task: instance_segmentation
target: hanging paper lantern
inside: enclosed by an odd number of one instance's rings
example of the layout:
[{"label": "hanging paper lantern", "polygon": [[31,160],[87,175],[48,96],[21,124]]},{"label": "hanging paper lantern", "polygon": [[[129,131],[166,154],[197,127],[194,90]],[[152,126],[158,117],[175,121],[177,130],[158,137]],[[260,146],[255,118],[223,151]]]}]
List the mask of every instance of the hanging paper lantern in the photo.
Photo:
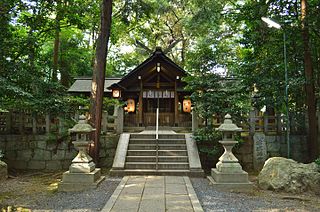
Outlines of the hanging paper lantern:
[{"label": "hanging paper lantern", "polygon": [[121,95],[121,91],[118,89],[114,89],[113,88],[112,93],[113,98],[119,98]]},{"label": "hanging paper lantern", "polygon": [[127,111],[130,112],[134,112],[135,110],[135,103],[134,99],[128,99],[127,102]]},{"label": "hanging paper lantern", "polygon": [[186,99],[184,100],[183,101],[183,111],[189,113],[191,112],[191,100],[187,99]]}]

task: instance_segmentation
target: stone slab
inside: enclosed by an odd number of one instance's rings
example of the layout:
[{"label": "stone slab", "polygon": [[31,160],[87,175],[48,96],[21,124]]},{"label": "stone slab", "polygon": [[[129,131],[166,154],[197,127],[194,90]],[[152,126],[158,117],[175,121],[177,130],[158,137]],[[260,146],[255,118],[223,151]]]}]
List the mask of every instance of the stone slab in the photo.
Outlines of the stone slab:
[{"label": "stone slab", "polygon": [[199,170],[197,171],[203,173],[203,177],[204,176],[204,172],[202,169],[199,155],[198,150],[196,143],[192,138],[192,134],[185,134],[186,143],[188,154],[189,166],[190,170],[195,170],[193,171]]},{"label": "stone slab", "polygon": [[165,199],[163,198],[153,198],[149,199],[142,199],[141,204],[140,202],[139,212],[151,212],[149,211],[156,212],[164,212],[165,210]]},{"label": "stone slab", "polygon": [[216,189],[223,191],[249,191],[253,189],[253,184],[251,182],[245,183],[219,183],[214,180],[211,176],[209,176],[207,177],[210,182],[210,186],[211,185]]},{"label": "stone slab", "polygon": [[181,194],[186,195],[188,194],[187,190],[186,185],[182,184],[184,185],[178,184],[166,184],[166,194]]},{"label": "stone slab", "polygon": [[[161,180],[165,180],[168,176],[125,176],[123,178],[113,194],[108,201],[102,210],[103,212],[128,211],[149,212],[154,212],[177,211],[181,212],[187,211],[202,212],[203,210],[197,198],[189,178],[184,176],[181,180],[180,176],[175,179],[170,177],[171,182],[179,182],[180,184],[168,183],[170,184],[163,184],[162,183],[163,187],[145,187],[147,181],[152,182],[157,182]],[[142,193],[128,193],[123,191],[129,186],[133,186],[135,185],[139,186],[143,185],[143,189]],[[165,192],[165,188],[167,191],[167,185],[169,185],[173,190],[178,188],[174,188],[175,185],[179,186],[178,190],[180,188],[184,188],[183,192],[179,192],[185,194],[177,194],[177,191],[172,194]],[[182,179],[185,182],[182,184]]]},{"label": "stone slab", "polygon": [[119,141],[117,147],[116,153],[115,155],[113,164],[112,169],[124,169],[125,161],[126,156],[129,142],[130,136],[130,134],[126,133],[122,133],[120,136]]},{"label": "stone slab", "polygon": [[243,171],[240,173],[226,173],[220,172],[216,169],[211,169],[211,175],[214,180],[219,183],[248,183],[248,173],[244,171]]},{"label": "stone slab", "polygon": [[187,189],[191,203],[193,207],[194,212],[203,212],[202,206],[201,205],[198,199],[191,182],[189,177],[183,176],[185,177],[183,177],[186,184]]},{"label": "stone slab", "polygon": [[58,185],[58,191],[64,192],[68,192],[81,191],[93,189],[97,188],[101,182],[105,179],[105,176],[101,176],[99,179],[92,183],[80,183],[64,182],[60,182]]},{"label": "stone slab", "polygon": [[101,211],[102,212],[110,212],[116,201],[120,195],[121,192],[130,177],[129,176],[125,176],[125,178],[124,176],[114,192],[111,196],[106,204]]},{"label": "stone slab", "polygon": [[184,177],[180,176],[175,177],[171,176],[166,176],[165,178],[165,182],[168,184],[185,184]]},{"label": "stone slab", "polygon": [[177,195],[167,194],[166,197],[166,207],[168,211],[173,210],[187,211],[189,210],[193,211],[193,208],[189,197],[186,193],[186,195]]},{"label": "stone slab", "polygon": [[44,161],[29,161],[28,163],[28,167],[26,168],[33,170],[41,170],[46,168],[46,162]]},{"label": "stone slab", "polygon": [[68,171],[67,171],[63,174],[62,181],[64,183],[93,183],[101,177],[101,173],[100,169],[96,168],[93,172],[87,173],[71,173]]}]

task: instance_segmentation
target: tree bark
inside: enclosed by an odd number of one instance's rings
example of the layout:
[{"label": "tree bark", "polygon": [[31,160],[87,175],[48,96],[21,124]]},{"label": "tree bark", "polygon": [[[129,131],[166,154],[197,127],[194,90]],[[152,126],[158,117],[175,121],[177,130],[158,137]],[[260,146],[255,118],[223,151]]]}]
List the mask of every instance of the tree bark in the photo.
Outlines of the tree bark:
[{"label": "tree bark", "polygon": [[93,136],[94,144],[93,148],[90,149],[90,153],[94,159],[95,163],[98,164],[99,154],[99,143],[101,128],[102,108],[103,102],[104,88],[105,74],[106,64],[106,60],[108,49],[108,43],[110,35],[111,28],[112,10],[112,0],[102,0],[101,19],[101,23],[100,32],[97,40],[96,51],[96,57],[95,57],[93,74],[90,107],[90,121],[96,130]]},{"label": "tree bark", "polygon": [[60,10],[61,2],[59,1],[57,1],[57,5],[55,22],[56,26],[55,27],[55,38],[54,42],[53,59],[53,66],[52,77],[52,81],[57,82],[58,80],[58,66],[60,41],[60,22],[61,18],[60,15]]},{"label": "tree bark", "polygon": [[304,50],[304,60],[305,78],[306,82],[305,86],[306,92],[306,104],[308,108],[308,122],[309,126],[308,141],[308,146],[310,161],[312,161],[316,159],[318,155],[319,150],[317,138],[317,126],[316,107],[316,103],[314,83],[312,60],[311,50],[309,44],[309,32],[307,16],[308,16],[307,0],[301,0],[301,12],[302,30],[302,34]]}]

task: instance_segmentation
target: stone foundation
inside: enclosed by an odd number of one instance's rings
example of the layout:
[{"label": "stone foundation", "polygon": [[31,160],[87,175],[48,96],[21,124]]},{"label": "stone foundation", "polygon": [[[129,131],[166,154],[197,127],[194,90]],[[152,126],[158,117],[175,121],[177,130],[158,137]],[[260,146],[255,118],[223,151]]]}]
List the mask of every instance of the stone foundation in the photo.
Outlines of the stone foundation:
[{"label": "stone foundation", "polygon": [[[0,135],[0,148],[4,154],[4,160],[8,165],[9,169],[38,170],[64,170],[69,168],[72,160],[77,154],[77,152],[72,144],[69,145],[68,141],[63,141],[62,143],[58,144],[51,140],[49,140],[49,136],[43,135]],[[99,166],[104,167],[111,167],[112,165],[119,136],[112,134],[102,135],[100,141],[100,150],[99,157],[100,162]]]}]

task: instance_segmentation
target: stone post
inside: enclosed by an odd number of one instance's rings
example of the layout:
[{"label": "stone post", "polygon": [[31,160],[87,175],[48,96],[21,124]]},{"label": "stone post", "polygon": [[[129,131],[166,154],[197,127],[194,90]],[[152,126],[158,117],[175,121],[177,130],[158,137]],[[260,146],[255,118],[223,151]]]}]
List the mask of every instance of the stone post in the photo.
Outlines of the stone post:
[{"label": "stone post", "polygon": [[12,125],[12,113],[10,109],[9,111],[6,115],[6,133],[9,134],[11,133]]},{"label": "stone post", "polygon": [[124,117],[124,112],[122,107],[118,106],[117,108],[117,112],[116,127],[116,133],[119,134],[123,133]]},{"label": "stone post", "polygon": [[255,110],[251,110],[249,113],[249,132],[252,136],[254,134],[256,125],[256,115],[255,111],[256,112]]},{"label": "stone post", "polygon": [[50,132],[50,118],[49,114],[46,114],[45,117],[45,123],[46,133],[49,134]]},{"label": "stone post", "polygon": [[32,115],[32,132],[33,134],[37,134],[37,122],[36,115]]},{"label": "stone post", "polygon": [[102,116],[102,131],[106,133],[107,132],[108,122],[108,112],[107,111],[103,111]]},{"label": "stone post", "polygon": [[264,133],[256,132],[253,137],[254,144],[253,147],[253,162],[254,170],[259,171],[261,170],[264,164],[268,157],[267,152],[266,137]]},{"label": "stone post", "polygon": [[191,114],[192,116],[192,131],[193,133],[197,130],[199,125],[198,120],[198,115],[196,111],[194,110],[193,109]]},{"label": "stone post", "polygon": [[225,151],[219,159],[219,161],[216,165],[216,168],[211,169],[211,174],[208,178],[214,187],[218,189],[231,190],[243,190],[252,189],[253,185],[248,179],[248,173],[242,170],[242,168],[238,161],[238,159],[233,155],[232,150],[233,146],[238,143],[234,138],[234,133],[237,131],[241,131],[243,130],[232,123],[231,117],[228,113],[225,117],[224,123],[220,125],[221,126],[215,130],[221,131],[223,135],[223,140],[219,141],[223,146]]}]

